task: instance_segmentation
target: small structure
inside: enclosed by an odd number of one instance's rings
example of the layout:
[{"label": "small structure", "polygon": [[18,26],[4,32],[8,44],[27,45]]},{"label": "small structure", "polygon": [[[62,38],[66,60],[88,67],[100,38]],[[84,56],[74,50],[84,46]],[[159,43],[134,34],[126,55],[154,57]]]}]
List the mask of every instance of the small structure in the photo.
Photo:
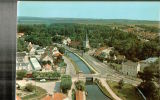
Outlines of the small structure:
[{"label": "small structure", "polygon": [[52,95],[53,100],[65,100],[67,97],[62,93],[54,93],[54,95]]},{"label": "small structure", "polygon": [[85,40],[83,42],[83,46],[84,48],[88,48],[89,49],[90,48],[88,36],[86,33]]},{"label": "small structure", "polygon": [[63,38],[62,43],[65,45],[70,45],[71,41],[71,39],[69,37],[64,39]]},{"label": "small structure", "polygon": [[76,90],[76,100],[84,100],[83,97],[83,92],[78,90],[77,92]]},{"label": "small structure", "polygon": [[31,63],[32,67],[36,70],[40,70],[41,68],[41,66],[36,58],[30,58]]},{"label": "small structure", "polygon": [[32,68],[31,68],[29,63],[28,56],[26,53],[27,52],[17,52],[16,65],[16,70],[32,70]]},{"label": "small structure", "polygon": [[[112,47],[100,47],[102,48],[98,48],[93,55],[98,58],[102,58],[100,57],[103,56],[104,60],[110,59],[111,58],[110,53],[110,52],[114,50],[114,48]],[[114,58],[115,60],[115,57]]]},{"label": "small structure", "polygon": [[132,76],[136,77],[138,73],[140,70],[140,63],[138,62],[126,61],[128,62],[122,63],[122,72],[123,74]]}]

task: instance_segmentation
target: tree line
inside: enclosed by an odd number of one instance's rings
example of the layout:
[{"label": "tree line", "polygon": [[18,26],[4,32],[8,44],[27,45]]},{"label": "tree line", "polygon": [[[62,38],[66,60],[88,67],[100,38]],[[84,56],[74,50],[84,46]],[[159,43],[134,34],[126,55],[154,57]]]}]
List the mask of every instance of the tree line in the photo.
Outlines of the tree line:
[{"label": "tree line", "polygon": [[125,55],[127,59],[133,60],[134,61],[146,59],[146,58],[156,56],[160,56],[160,52],[159,39],[154,39],[147,42],[143,42],[139,39],[137,37],[134,33],[124,32],[118,29],[111,26],[105,25],[80,24],[72,23],[57,23],[48,25],[43,24],[27,25],[22,24],[18,25],[18,32],[24,32],[25,34],[25,39],[26,41],[30,41],[35,44],[38,44],[42,46],[50,45],[53,42],[61,43],[61,42],[63,38],[62,36],[70,37],[72,41],[76,41],[80,42],[80,45],[78,45],[78,49],[82,47],[82,43],[85,38],[85,34],[88,34],[89,39],[91,47],[93,48],[97,48],[103,46],[111,46],[115,48],[119,53]]}]

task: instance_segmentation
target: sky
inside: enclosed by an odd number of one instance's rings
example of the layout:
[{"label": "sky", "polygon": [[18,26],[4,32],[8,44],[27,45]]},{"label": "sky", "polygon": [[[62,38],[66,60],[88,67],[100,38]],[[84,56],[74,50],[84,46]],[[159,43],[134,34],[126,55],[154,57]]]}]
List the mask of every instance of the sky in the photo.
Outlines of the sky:
[{"label": "sky", "polygon": [[39,1],[18,1],[17,15],[20,16],[38,17],[42,17],[49,18],[47,17],[60,18],[83,18],[102,19],[123,19],[142,20],[147,20],[160,21],[160,2],[116,2],[107,2],[103,1],[99,2],[87,2],[69,1],[65,2],[63,1]]}]

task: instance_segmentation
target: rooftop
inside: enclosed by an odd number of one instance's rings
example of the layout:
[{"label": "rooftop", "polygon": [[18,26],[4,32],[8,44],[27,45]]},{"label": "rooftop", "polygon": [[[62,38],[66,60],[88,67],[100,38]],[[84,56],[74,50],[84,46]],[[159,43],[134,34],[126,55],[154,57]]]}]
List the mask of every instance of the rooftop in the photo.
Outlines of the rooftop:
[{"label": "rooftop", "polygon": [[76,90],[76,100],[83,100],[83,92],[78,90],[77,92]]}]

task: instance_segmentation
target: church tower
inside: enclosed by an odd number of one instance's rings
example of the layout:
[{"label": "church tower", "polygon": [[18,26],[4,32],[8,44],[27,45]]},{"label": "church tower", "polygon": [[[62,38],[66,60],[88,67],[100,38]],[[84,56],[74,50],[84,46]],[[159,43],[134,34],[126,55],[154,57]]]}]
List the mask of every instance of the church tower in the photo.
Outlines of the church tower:
[{"label": "church tower", "polygon": [[83,42],[83,47],[86,48],[90,48],[89,41],[87,33],[85,39]]}]

